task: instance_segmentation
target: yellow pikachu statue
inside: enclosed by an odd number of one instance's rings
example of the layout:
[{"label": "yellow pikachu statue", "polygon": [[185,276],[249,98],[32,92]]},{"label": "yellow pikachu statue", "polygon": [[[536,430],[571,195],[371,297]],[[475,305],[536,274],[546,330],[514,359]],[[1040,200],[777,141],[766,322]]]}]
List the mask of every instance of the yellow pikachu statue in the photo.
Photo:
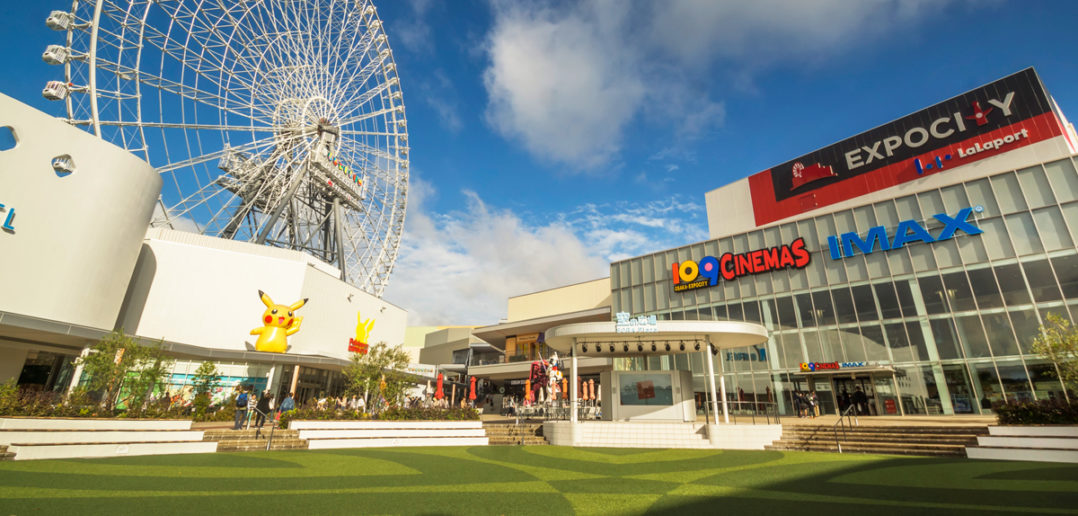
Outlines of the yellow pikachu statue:
[{"label": "yellow pikachu statue", "polygon": [[259,336],[255,345],[255,351],[282,353],[288,350],[287,337],[299,331],[303,317],[295,317],[294,312],[305,305],[307,298],[301,300],[289,306],[275,304],[267,294],[259,290],[260,299],[267,307],[263,314],[263,327],[252,329],[250,334]]},{"label": "yellow pikachu statue", "polygon": [[357,311],[357,317],[356,338],[349,340],[349,352],[363,354],[367,354],[369,349],[369,345],[368,341],[375,323],[374,319],[363,320],[361,313]]}]

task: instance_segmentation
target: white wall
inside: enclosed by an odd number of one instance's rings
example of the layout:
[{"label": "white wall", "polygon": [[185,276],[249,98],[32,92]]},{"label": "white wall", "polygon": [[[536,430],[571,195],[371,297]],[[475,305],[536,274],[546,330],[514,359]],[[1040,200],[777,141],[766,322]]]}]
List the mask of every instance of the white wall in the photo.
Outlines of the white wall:
[{"label": "white wall", "polygon": [[4,346],[0,341],[0,382],[4,382],[10,379],[17,380],[20,375],[28,354],[28,350],[14,347],[10,347]]},{"label": "white wall", "polygon": [[[145,162],[117,147],[10,98],[0,94],[0,126],[13,127],[18,144],[12,149],[0,152],[0,202],[6,206],[0,213],[0,225],[14,208],[14,232],[0,229],[0,310],[108,330],[113,329],[161,184],[161,178]],[[64,154],[71,155],[77,169],[61,178],[51,167],[52,158]]]},{"label": "white wall", "polygon": [[265,247],[204,237],[193,238],[170,231],[154,230],[144,246],[121,324],[130,332],[143,337],[172,341],[210,348],[242,351],[248,349],[246,343],[253,345],[257,337],[249,334],[252,329],[262,326],[261,317],[265,309],[257,292],[263,289],[276,303],[288,305],[307,297],[310,301],[295,313],[303,318],[300,331],[289,338],[290,353],[349,359],[348,340],[355,337],[358,310],[365,319],[374,317],[375,325],[369,343],[385,342],[393,346],[404,342],[407,312],[339,280],[323,270],[308,264],[303,256],[288,250],[269,250]]}]

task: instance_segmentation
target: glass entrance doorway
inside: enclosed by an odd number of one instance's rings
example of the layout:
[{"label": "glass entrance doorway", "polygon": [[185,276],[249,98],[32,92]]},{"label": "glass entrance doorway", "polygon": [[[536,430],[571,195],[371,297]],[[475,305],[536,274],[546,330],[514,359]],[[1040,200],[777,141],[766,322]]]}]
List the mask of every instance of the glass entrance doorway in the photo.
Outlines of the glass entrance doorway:
[{"label": "glass entrance doorway", "polygon": [[855,406],[854,413],[858,415],[899,415],[900,411],[894,390],[893,377],[889,375],[881,375],[859,374],[851,377],[838,375],[831,377],[839,413],[843,412],[851,405]]}]

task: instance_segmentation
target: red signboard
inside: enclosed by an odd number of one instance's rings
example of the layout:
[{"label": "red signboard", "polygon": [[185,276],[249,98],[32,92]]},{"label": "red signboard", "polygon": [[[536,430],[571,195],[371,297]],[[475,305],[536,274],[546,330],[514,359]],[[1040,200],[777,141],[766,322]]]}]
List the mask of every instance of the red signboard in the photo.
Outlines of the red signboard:
[{"label": "red signboard", "polygon": [[938,173],[946,173],[949,169],[1065,134],[1063,125],[1034,70],[1030,68],[908,116],[748,177],[756,225],[762,225]]}]

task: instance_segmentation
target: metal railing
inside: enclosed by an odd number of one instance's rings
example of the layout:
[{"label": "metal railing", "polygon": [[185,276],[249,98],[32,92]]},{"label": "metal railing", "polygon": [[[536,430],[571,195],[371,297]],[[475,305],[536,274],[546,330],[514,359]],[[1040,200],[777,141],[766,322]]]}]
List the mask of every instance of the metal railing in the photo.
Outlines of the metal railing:
[{"label": "metal railing", "polygon": [[259,415],[263,416],[263,420],[261,424],[256,424],[256,428],[255,439],[260,438],[262,426],[267,420],[271,425],[271,429],[268,436],[266,449],[268,452],[271,448],[275,429],[278,425],[278,421],[274,417],[270,417],[275,413],[280,414],[272,409],[269,413],[265,413],[257,409],[253,410]]},{"label": "metal railing", "polygon": [[[755,425],[758,417],[765,420],[766,424],[779,423],[779,417],[778,404],[774,402],[746,401],[727,401],[728,410],[732,421],[736,422],[738,416],[744,417],[749,416]],[[722,409],[720,401],[720,410]]]},{"label": "metal railing", "polygon": [[842,439],[845,440],[847,436],[846,433],[847,425],[852,431],[852,427],[859,424],[855,410],[856,405],[850,405],[840,414],[838,419],[832,427],[838,452],[843,454],[841,442],[839,438],[839,432],[841,429],[842,435]]}]

